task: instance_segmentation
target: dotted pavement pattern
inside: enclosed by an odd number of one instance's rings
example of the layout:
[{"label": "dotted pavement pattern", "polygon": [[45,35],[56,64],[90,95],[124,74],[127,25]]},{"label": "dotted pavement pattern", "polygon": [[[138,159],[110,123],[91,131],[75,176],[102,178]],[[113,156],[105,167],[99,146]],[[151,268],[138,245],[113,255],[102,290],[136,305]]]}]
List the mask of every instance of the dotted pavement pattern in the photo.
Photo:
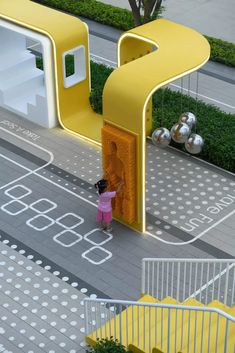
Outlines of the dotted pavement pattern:
[{"label": "dotted pavement pattern", "polygon": [[67,284],[68,277],[58,278],[59,271],[49,272],[50,266],[46,264],[44,267],[40,266],[43,262],[39,256],[35,263],[32,261],[33,255],[31,254],[24,256],[25,250],[21,248],[17,252],[17,244],[12,244],[9,248],[7,240],[3,240],[0,244],[0,300],[1,304],[0,323],[0,341],[2,345],[8,352],[17,353],[23,352],[34,353],[58,353],[63,352],[75,353],[82,349],[84,336],[84,323],[83,300],[86,296],[87,288],[81,288],[80,292],[76,288],[79,284],[75,282]]},{"label": "dotted pavement pattern", "polygon": [[[22,299],[16,300],[17,307],[12,310],[19,310],[24,318],[24,311],[35,304],[38,311],[34,313],[41,324],[47,323],[52,331],[51,337],[45,336],[50,341],[43,347],[44,342],[37,339],[35,333],[23,335],[25,341],[9,340],[15,333],[7,333],[5,325],[11,330],[15,328],[9,316],[1,322],[0,337],[4,337],[4,348],[11,351],[12,344],[23,352],[29,352],[35,348],[35,352],[45,352],[49,343],[56,352],[82,349],[83,331],[84,323],[80,317],[82,310],[80,303],[86,294],[119,299],[137,299],[140,295],[141,258],[146,257],[174,257],[230,258],[234,257],[234,236],[235,232],[234,209],[234,176],[197,160],[170,149],[160,150],[148,143],[147,148],[147,181],[146,185],[147,209],[147,225],[151,236],[137,233],[114,221],[114,230],[112,234],[99,232],[95,220],[97,196],[93,185],[101,175],[101,160],[100,149],[93,145],[85,143],[61,129],[45,130],[0,108],[0,154],[1,160],[0,189],[1,198],[0,215],[1,244],[4,258],[1,273],[12,282],[1,281],[1,290],[6,297],[6,291],[16,292],[9,298],[15,303],[14,298],[21,298],[19,290],[23,293]],[[60,332],[54,324],[57,313],[50,312],[58,301],[61,310],[67,310],[72,300],[70,290],[78,296],[73,307],[77,312],[69,312],[72,316],[77,315],[78,328],[77,337],[74,341],[64,332]],[[52,296],[59,296],[59,289],[68,289],[68,293],[61,293],[62,298],[53,300]],[[212,215],[208,207],[221,207],[220,211]],[[201,222],[200,214],[204,214],[203,219],[214,218],[209,222],[207,231],[206,222]],[[18,261],[27,261],[32,270],[28,270]],[[18,327],[27,323],[18,315]],[[51,292],[38,294],[41,289],[48,291],[48,285]],[[3,304],[9,304],[4,310],[10,310],[10,303],[5,300]],[[69,343],[76,344],[79,348],[70,347]],[[42,320],[42,315],[47,315],[47,320]],[[58,339],[53,330],[59,331]],[[58,283],[60,287],[54,287],[52,283]],[[26,291],[32,291],[33,295],[28,295]],[[65,320],[59,316],[58,322]],[[22,254],[16,249],[26,251]],[[62,348],[59,344],[68,344]],[[31,277],[31,282],[24,281]],[[21,349],[17,344],[24,344]],[[27,294],[31,300],[27,302]],[[69,304],[63,306],[62,301]],[[36,322],[34,316],[31,322]],[[42,273],[37,277],[36,272]],[[34,266],[38,266],[33,273]],[[15,284],[21,285],[18,289]],[[48,277],[50,281],[43,280]],[[35,337],[31,342],[30,337]]]}]

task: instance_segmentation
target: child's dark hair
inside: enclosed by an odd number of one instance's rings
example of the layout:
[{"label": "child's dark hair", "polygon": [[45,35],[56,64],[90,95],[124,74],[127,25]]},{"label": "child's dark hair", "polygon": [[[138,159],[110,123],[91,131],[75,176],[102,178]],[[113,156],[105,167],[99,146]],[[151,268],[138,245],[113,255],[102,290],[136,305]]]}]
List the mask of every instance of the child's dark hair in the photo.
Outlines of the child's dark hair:
[{"label": "child's dark hair", "polygon": [[98,193],[101,194],[105,191],[108,185],[108,181],[106,179],[102,179],[100,180],[94,185],[97,190],[98,188]]}]

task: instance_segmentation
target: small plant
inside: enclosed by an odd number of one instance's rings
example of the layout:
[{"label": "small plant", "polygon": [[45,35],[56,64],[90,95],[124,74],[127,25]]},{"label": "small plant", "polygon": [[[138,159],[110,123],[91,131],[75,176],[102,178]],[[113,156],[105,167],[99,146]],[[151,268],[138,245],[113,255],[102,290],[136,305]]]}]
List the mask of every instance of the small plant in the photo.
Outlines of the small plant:
[{"label": "small plant", "polygon": [[97,339],[97,342],[94,347],[92,347],[88,350],[85,352],[90,353],[130,353],[132,352],[128,350],[116,340],[111,336],[110,338],[101,339]]}]

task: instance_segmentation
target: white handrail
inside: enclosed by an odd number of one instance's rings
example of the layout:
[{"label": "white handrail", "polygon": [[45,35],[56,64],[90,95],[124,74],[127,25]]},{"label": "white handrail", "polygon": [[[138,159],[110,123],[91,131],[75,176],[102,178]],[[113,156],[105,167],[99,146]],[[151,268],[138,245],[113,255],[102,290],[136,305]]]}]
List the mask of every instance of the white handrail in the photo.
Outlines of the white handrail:
[{"label": "white handrail", "polygon": [[195,298],[206,304],[215,299],[220,301],[229,306],[233,306],[235,303],[235,259],[189,259],[167,258],[158,259],[154,258],[144,258],[142,261],[142,278],[141,287],[142,293],[149,294],[160,300],[167,296],[173,297],[180,301],[184,301],[188,298]]},{"label": "white handrail", "polygon": [[[194,306],[145,302],[140,302],[121,300],[84,298],[85,314],[85,321],[86,335],[94,342],[99,339],[112,337],[127,347],[131,343],[147,353],[151,353],[153,348],[157,348],[167,353],[183,351],[188,352],[211,353],[210,346],[214,347],[213,352],[222,353],[234,353],[235,347],[235,318],[219,309],[210,307]],[[200,343],[201,347],[196,349],[196,341]],[[212,327],[216,328],[212,336],[211,331]],[[193,349],[189,350],[191,345],[193,345]],[[181,319],[178,318],[181,312]],[[199,312],[201,317],[199,322]]]},{"label": "white handrail", "polygon": [[188,306],[179,304],[174,304],[154,303],[134,301],[119,300],[107,299],[98,298],[94,299],[88,298],[84,298],[84,305],[86,301],[87,302],[102,303],[104,307],[104,304],[119,304],[124,306],[131,305],[141,306],[146,307],[152,307],[165,308],[174,309],[191,310],[205,312],[214,312],[235,323],[235,317],[232,316],[221,310],[217,308],[210,307],[192,306]]}]

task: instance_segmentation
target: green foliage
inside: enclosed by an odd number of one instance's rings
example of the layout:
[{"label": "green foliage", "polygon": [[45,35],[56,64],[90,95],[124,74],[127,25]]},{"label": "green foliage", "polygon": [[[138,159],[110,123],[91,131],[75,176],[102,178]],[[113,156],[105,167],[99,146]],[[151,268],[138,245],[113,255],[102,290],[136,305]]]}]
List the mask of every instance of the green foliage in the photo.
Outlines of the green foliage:
[{"label": "green foliage", "polygon": [[91,87],[90,102],[92,107],[95,112],[102,114],[102,95],[104,86],[107,79],[113,70],[111,68],[107,68],[105,65],[97,64],[92,62],[90,63],[91,71]]},{"label": "green foliage", "polygon": [[134,23],[132,14],[130,11],[102,3],[98,1],[94,0],[35,0],[35,2],[51,7],[79,16],[83,16],[92,20],[121,29],[125,31],[129,29],[134,27]]},{"label": "green foliage", "polygon": [[[191,111],[197,115],[197,132],[202,136],[205,141],[203,149],[199,157],[222,168],[235,172],[235,115],[225,113],[216,107],[194,99],[178,92],[174,92],[168,89],[159,89],[153,96],[153,130],[161,126],[163,126],[169,129],[177,122],[180,115],[182,106],[183,111]],[[95,112],[102,114],[102,94],[105,83],[107,79],[113,70],[102,65],[91,62],[91,92],[90,99],[91,105]],[[171,145],[179,149],[184,150],[184,145],[178,144],[171,142]],[[38,63],[41,63],[38,58]]]},{"label": "green foliage", "polygon": [[[235,135],[235,115],[225,113],[216,107],[205,103],[201,101],[196,102],[195,99],[167,89],[159,89],[153,96],[153,130],[158,127],[163,126],[169,129],[177,122],[181,113],[181,103],[183,111],[191,111],[197,114],[197,132],[205,139],[205,144],[199,157],[222,168],[235,172],[235,145],[234,141]],[[103,65],[91,63],[92,83],[92,90],[90,98],[91,104],[94,110],[100,114],[102,111],[102,93],[105,82],[112,70],[107,68]],[[172,143],[170,144],[179,149],[184,150],[184,145]],[[164,104],[162,108],[162,100]],[[164,93],[164,99],[162,96]]]},{"label": "green foliage", "polygon": [[[197,156],[203,159],[222,168],[235,172],[235,146],[234,142],[235,136],[235,115],[222,112],[219,108],[205,103],[199,100],[198,102],[193,98],[183,95],[178,92],[174,92],[168,89],[159,89],[153,96],[153,125],[154,129],[161,126],[167,127],[169,130],[176,123],[181,113],[181,101],[183,111],[191,111],[197,115],[197,121],[196,132],[202,136],[205,142],[202,152]],[[184,145],[178,144],[172,142],[171,145],[185,151]],[[162,98],[164,103],[162,108]],[[164,99],[162,96],[164,93]]]},{"label": "green foliage", "polygon": [[110,339],[106,338],[107,339],[97,339],[97,341],[96,345],[86,352],[89,353],[131,353],[130,351],[126,350],[126,348],[117,341],[119,340],[114,340],[113,337],[110,337]]},{"label": "green foliage", "polygon": [[[34,0],[35,2],[70,13],[74,15],[86,17],[90,19],[125,31],[130,29],[134,27],[134,22],[133,17],[131,11],[112,6],[113,5],[104,4],[98,1],[94,0]],[[210,60],[222,63],[230,66],[235,67],[235,44],[211,37],[205,36],[209,42],[211,46],[211,55]]]},{"label": "green foliage", "polygon": [[39,69],[43,70],[43,59],[40,57],[36,57],[36,67]]},{"label": "green foliage", "polygon": [[235,45],[232,43],[227,42],[222,40],[211,37],[205,36],[209,42],[211,47],[211,53],[210,60],[222,63],[223,64],[230,66],[235,67]]}]

